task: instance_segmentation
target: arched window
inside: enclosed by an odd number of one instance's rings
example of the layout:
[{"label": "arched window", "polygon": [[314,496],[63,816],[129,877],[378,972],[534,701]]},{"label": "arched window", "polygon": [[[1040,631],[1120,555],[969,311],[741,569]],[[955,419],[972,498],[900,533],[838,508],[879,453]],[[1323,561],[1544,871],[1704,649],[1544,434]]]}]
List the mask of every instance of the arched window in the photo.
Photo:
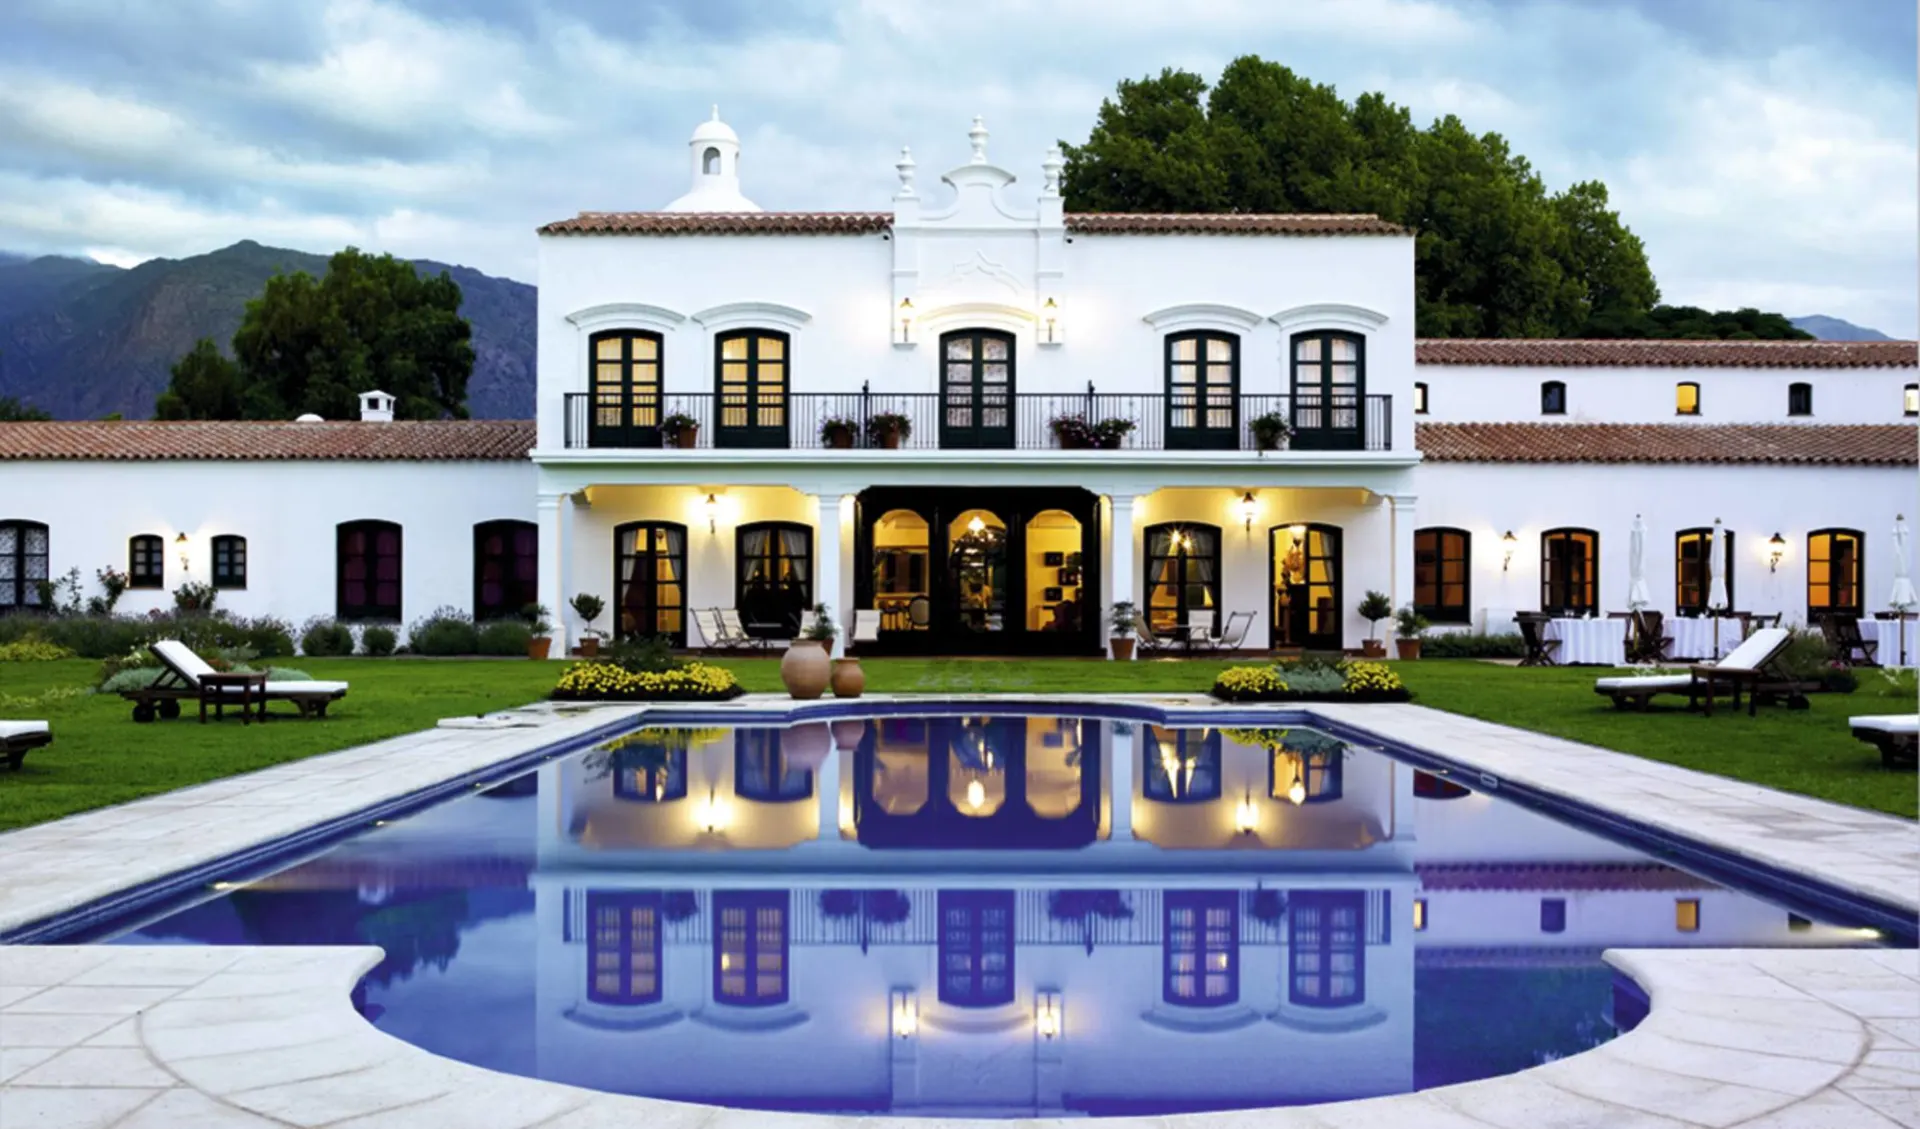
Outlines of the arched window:
[{"label": "arched window", "polygon": [[1218,729],[1170,728],[1147,724],[1144,728],[1142,791],[1146,798],[1165,803],[1203,803],[1219,798],[1222,784],[1221,777],[1222,735]]},{"label": "arched window", "polygon": [[709,147],[704,151],[702,159],[702,172],[706,175],[719,175],[721,171],[722,154],[717,147]]},{"label": "arched window", "polygon": [[539,602],[538,581],[538,526],[531,522],[504,519],[476,524],[474,528],[473,581],[473,617],[478,621],[517,617],[526,606]]},{"label": "arched window", "polygon": [[1808,416],[1813,414],[1813,388],[1810,382],[1792,382],[1788,389],[1788,415],[1793,416]]},{"label": "arched window", "polygon": [[1542,534],[1541,610],[1551,615],[1585,615],[1597,612],[1598,533],[1590,529],[1563,528],[1548,530]]},{"label": "arched window", "polygon": [[243,589],[247,588],[248,563],[246,538],[236,535],[218,535],[211,539],[212,562],[211,575],[213,587],[221,589]]},{"label": "arched window", "polygon": [[792,522],[756,522],[739,526],[736,532],[736,581],[735,604],[750,635],[790,639],[813,604],[811,583],[812,527]]},{"label": "arched window", "polygon": [[1365,895],[1359,891],[1295,891],[1288,898],[1289,938],[1289,1003],[1307,1007],[1337,1007],[1360,1003],[1365,999]]},{"label": "arched window", "polygon": [[1676,415],[1696,416],[1700,414],[1701,406],[1700,385],[1695,382],[1681,382],[1676,385]]},{"label": "arched window", "polygon": [[616,600],[614,609],[617,638],[665,637],[679,647],[686,643],[686,526],[673,522],[633,522],[616,526],[614,539]]},{"label": "arched window", "polygon": [[1414,533],[1414,604],[1417,612],[1434,623],[1471,623],[1471,534],[1465,530],[1451,527],[1432,527],[1418,530]]},{"label": "arched window", "polygon": [[589,445],[596,447],[652,447],[661,445],[662,339],[658,333],[626,329],[596,333],[589,339],[592,356]]},{"label": "arched window", "polygon": [[657,1002],[662,998],[662,936],[661,899],[658,893],[641,893],[588,891],[586,901],[588,932],[588,999],[593,1002],[617,1005],[636,1005]]},{"label": "arched window", "polygon": [[135,535],[129,541],[128,587],[134,589],[158,589],[164,587],[164,544],[160,535]]},{"label": "arched window", "polygon": [[1155,632],[1180,635],[1193,627],[1218,628],[1220,553],[1219,527],[1194,523],[1169,523],[1150,526],[1144,531],[1146,571],[1146,605],[1149,622]]},{"label": "arched window", "polygon": [[1429,385],[1424,382],[1416,382],[1414,386],[1413,411],[1417,415],[1423,415],[1428,414],[1429,396]]},{"label": "arched window", "polygon": [[1905,384],[1903,391],[1903,414],[1910,417],[1920,415],[1920,384]]},{"label": "arched window", "polygon": [[1807,602],[1809,623],[1829,614],[1843,614],[1858,617],[1863,613],[1862,574],[1864,555],[1864,534],[1857,530],[1831,528],[1812,531],[1808,537],[1807,568]]},{"label": "arched window", "polygon": [[984,890],[953,891],[941,890],[937,896],[940,925],[938,958],[940,973],[938,996],[941,1003],[959,1007],[987,1007],[1010,1003],[1014,995],[1015,941],[1015,896],[1013,891]]},{"label": "arched window", "polygon": [[1541,415],[1564,415],[1567,410],[1567,391],[1565,383],[1560,381],[1546,381],[1541,384]]},{"label": "arched window", "polygon": [[1239,445],[1239,336],[1220,332],[1189,332],[1169,335],[1165,343],[1166,445],[1168,449],[1237,449]]},{"label": "arched window", "polygon": [[39,608],[42,604],[41,584],[49,580],[50,535],[48,526],[38,522],[16,520],[0,522],[0,613],[25,608]]},{"label": "arched window", "polygon": [[717,415],[714,446],[734,448],[783,448],[788,446],[788,392],[791,354],[789,334],[775,330],[749,329],[722,334],[716,338],[716,374]]},{"label": "arched window", "polygon": [[813,780],[811,771],[788,760],[782,752],[781,730],[744,728],[735,730],[735,756],[734,791],[742,798],[762,802],[788,802],[804,799],[812,795]]},{"label": "arched window", "polygon": [[402,617],[402,530],[398,524],[377,519],[341,523],[337,528],[336,551],[336,617],[343,620],[399,621]]},{"label": "arched window", "polygon": [[[1708,614],[1710,595],[1709,559],[1714,555],[1712,527],[1696,527],[1679,531],[1676,536],[1675,564],[1676,570],[1676,612],[1681,615],[1700,616]],[[1718,553],[1729,609],[1735,605],[1733,561],[1734,533],[1722,530],[1725,541]]]},{"label": "arched window", "polygon": [[1238,1000],[1239,890],[1173,891],[1163,894],[1163,998],[1166,1003],[1190,1007],[1214,1007],[1232,1004]]},{"label": "arched window", "polygon": [[718,1002],[738,1006],[772,1006],[788,1000],[789,936],[789,892],[781,891],[714,891],[713,896],[714,999]]},{"label": "arched window", "polygon": [[1004,332],[972,329],[943,334],[940,339],[942,362],[940,440],[942,447],[995,449],[1013,447],[1016,382],[1013,335]]},{"label": "arched window", "polygon": [[1340,651],[1343,645],[1343,533],[1340,527],[1319,523],[1305,523],[1272,527],[1269,532],[1270,610],[1270,639],[1274,646],[1298,647],[1322,651]]},{"label": "arched window", "polygon": [[1291,444],[1294,448],[1327,450],[1362,449],[1364,443],[1365,374],[1364,339],[1358,335],[1327,331],[1300,333],[1293,336],[1291,385],[1294,434]]}]

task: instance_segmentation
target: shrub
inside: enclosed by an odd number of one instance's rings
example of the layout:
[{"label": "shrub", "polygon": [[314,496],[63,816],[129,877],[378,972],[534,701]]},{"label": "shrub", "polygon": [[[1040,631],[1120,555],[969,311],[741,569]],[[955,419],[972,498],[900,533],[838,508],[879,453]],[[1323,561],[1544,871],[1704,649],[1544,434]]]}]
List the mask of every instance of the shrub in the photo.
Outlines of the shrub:
[{"label": "shrub", "polygon": [[579,593],[574,596],[570,602],[575,613],[581,618],[585,635],[596,638],[605,638],[605,633],[595,629],[592,625],[605,610],[605,602],[601,597],[588,593]]},{"label": "shrub", "polygon": [[89,615],[112,615],[118,602],[130,585],[130,579],[127,573],[107,567],[96,571],[96,578],[102,590],[102,594],[88,599],[86,607]]},{"label": "shrub", "polygon": [[1345,663],[1335,666],[1309,660],[1294,664],[1274,666],[1244,666],[1228,668],[1219,675],[1210,691],[1214,697],[1227,701],[1409,701],[1411,697],[1398,676],[1386,665],[1372,662]]},{"label": "shrub", "polygon": [[1397,637],[1401,639],[1420,639],[1430,625],[1430,621],[1409,605],[1401,608],[1395,614]]},{"label": "shrub", "polygon": [[1850,666],[1842,662],[1835,661],[1826,669],[1821,678],[1822,688],[1829,692],[1850,694],[1858,690],[1859,682],[1857,674]]},{"label": "shrub", "polygon": [[475,648],[479,654],[499,656],[526,656],[533,632],[527,624],[519,620],[499,620],[484,624],[477,631]]},{"label": "shrub", "polygon": [[397,645],[396,633],[390,628],[383,625],[372,625],[363,630],[361,638],[361,646],[364,653],[369,656],[378,657],[390,656]]},{"label": "shrub", "polygon": [[112,616],[51,617],[31,614],[0,615],[0,643],[13,642],[32,637],[63,647],[84,658],[103,659],[122,654],[159,636],[152,621],[143,618]]},{"label": "shrub", "polygon": [[1345,688],[1346,676],[1337,668],[1314,663],[1304,663],[1294,667],[1282,667],[1278,673],[1286,689],[1300,695],[1329,695],[1341,693]]},{"label": "shrub", "polygon": [[106,694],[115,694],[123,692],[144,689],[160,676],[161,670],[156,666],[151,667],[129,667],[121,669],[106,677],[99,687],[99,692]]},{"label": "shrub", "polygon": [[617,701],[654,700],[718,700],[736,697],[744,692],[730,670],[695,661],[663,672],[632,673],[611,662],[574,663],[562,676],[551,695],[556,700]]},{"label": "shrub", "polygon": [[0,662],[22,662],[55,661],[74,657],[74,653],[69,649],[47,641],[36,636],[28,636],[15,642],[0,644]]},{"label": "shrub", "polygon": [[1459,632],[1429,634],[1423,639],[1422,652],[1426,658],[1523,658],[1525,653],[1524,644],[1519,634],[1486,634]]},{"label": "shrub", "polygon": [[1791,681],[1823,683],[1835,659],[1833,650],[1821,631],[1795,628],[1791,632],[1789,640],[1775,661],[1777,666]]},{"label": "shrub", "polygon": [[302,633],[300,647],[302,654],[314,657],[347,656],[352,654],[355,646],[353,632],[349,626],[330,619],[320,618],[309,622]]},{"label": "shrub", "polygon": [[622,640],[603,650],[601,660],[632,674],[655,674],[673,670],[679,666],[679,660],[672,654],[671,640],[661,636],[638,639]]},{"label": "shrub", "polygon": [[471,655],[478,652],[478,634],[473,623],[465,613],[450,607],[441,607],[410,626],[408,642],[410,650],[417,654],[439,656]]},{"label": "shrub", "polygon": [[1382,592],[1369,589],[1357,607],[1357,613],[1370,624],[1369,638],[1373,638],[1377,632],[1378,621],[1389,617],[1394,614],[1390,599]]},{"label": "shrub", "polygon": [[292,625],[285,621],[271,616],[263,616],[250,621],[236,621],[248,645],[262,658],[283,657],[292,656],[295,652]]}]

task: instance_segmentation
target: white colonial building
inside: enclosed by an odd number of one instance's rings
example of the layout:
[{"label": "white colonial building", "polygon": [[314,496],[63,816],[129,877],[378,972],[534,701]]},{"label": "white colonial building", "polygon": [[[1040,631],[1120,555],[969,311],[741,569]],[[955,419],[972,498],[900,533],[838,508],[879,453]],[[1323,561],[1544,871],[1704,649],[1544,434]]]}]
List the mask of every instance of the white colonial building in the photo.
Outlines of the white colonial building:
[{"label": "white colonial building", "polygon": [[[1703,534],[1722,521],[1733,609],[1805,619],[1833,608],[1867,614],[1884,607],[1894,568],[1889,530],[1915,507],[1916,354],[1913,343],[1416,341],[1413,234],[1371,216],[1065,214],[1056,153],[1043,160],[1035,190],[989,159],[987,129],[975,121],[969,159],[928,185],[905,150],[888,210],[764,212],[742,194],[739,139],[716,116],[690,143],[691,189],[660,212],[587,212],[540,229],[537,422],[387,422],[377,397],[362,422],[0,424],[0,607],[34,602],[34,578],[115,566],[136,578],[128,609],[165,605],[182,580],[211,581],[234,612],[407,622],[445,604],[487,617],[592,592],[614,609],[594,627],[703,646],[691,610],[736,607],[753,632],[784,635],[805,606],[880,613],[879,653],[1100,654],[1110,604],[1131,600],[1164,632],[1252,619],[1245,647],[1353,648],[1370,630],[1354,609],[1374,589],[1442,624],[1504,629],[1516,609],[1598,614],[1626,608],[1629,530],[1643,520],[1652,607],[1674,615],[1706,609]],[[562,614],[570,641],[586,626]]]}]

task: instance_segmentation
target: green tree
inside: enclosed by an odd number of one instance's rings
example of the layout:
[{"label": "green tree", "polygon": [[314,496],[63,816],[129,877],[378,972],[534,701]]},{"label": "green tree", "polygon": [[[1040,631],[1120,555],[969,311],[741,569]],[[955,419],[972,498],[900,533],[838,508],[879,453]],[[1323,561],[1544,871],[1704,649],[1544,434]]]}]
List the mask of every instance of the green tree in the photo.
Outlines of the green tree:
[{"label": "green tree", "polygon": [[51,420],[52,416],[47,412],[22,401],[12,396],[0,396],[0,422],[34,422]]},{"label": "green tree", "polygon": [[350,247],[332,256],[322,279],[303,272],[275,275],[247,308],[233,341],[234,382],[229,383],[210,342],[201,341],[179,366],[160,410],[183,414],[161,418],[289,419],[309,411],[330,419],[353,419],[361,393],[377,388],[394,395],[396,419],[467,418],[466,388],[474,362],[470,326],[459,314],[462,292],[446,273],[423,279],[411,264],[390,255],[370,256]]}]

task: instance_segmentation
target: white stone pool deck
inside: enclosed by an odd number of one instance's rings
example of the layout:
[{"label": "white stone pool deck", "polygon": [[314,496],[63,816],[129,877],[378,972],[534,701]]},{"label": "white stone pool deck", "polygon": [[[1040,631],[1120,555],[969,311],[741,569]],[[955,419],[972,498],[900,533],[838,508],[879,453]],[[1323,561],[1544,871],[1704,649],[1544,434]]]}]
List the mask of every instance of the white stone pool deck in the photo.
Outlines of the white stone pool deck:
[{"label": "white stone pool deck", "polygon": [[[946,1126],[930,1119],[844,1118],[724,1110],[604,1094],[486,1071],[432,1055],[380,1033],[353,1012],[347,993],[378,952],[360,948],[0,946],[0,1129],[182,1126],[552,1127],[721,1127]],[[1638,1029],[1593,1051],[1514,1075],[1409,1095],[1289,1109],[1104,1120],[1115,1129],[1388,1129],[1681,1129],[1691,1126],[1815,1129],[1920,1128],[1920,955],[1910,950],[1617,950],[1608,957],[1651,993],[1653,1012]],[[430,730],[0,835],[0,929],[6,929],[491,766],[639,712],[636,706],[541,714],[537,726],[491,731]],[[1566,795],[1789,869],[1814,874],[1920,913],[1920,829],[1911,823],[1415,706],[1314,706],[1309,712],[1432,752],[1508,781]],[[1214,705],[1203,698],[1155,694],[1134,700],[1167,707]],[[1068,700],[1060,697],[966,695],[966,702]],[[782,698],[752,696],[735,707],[790,705]]]}]

